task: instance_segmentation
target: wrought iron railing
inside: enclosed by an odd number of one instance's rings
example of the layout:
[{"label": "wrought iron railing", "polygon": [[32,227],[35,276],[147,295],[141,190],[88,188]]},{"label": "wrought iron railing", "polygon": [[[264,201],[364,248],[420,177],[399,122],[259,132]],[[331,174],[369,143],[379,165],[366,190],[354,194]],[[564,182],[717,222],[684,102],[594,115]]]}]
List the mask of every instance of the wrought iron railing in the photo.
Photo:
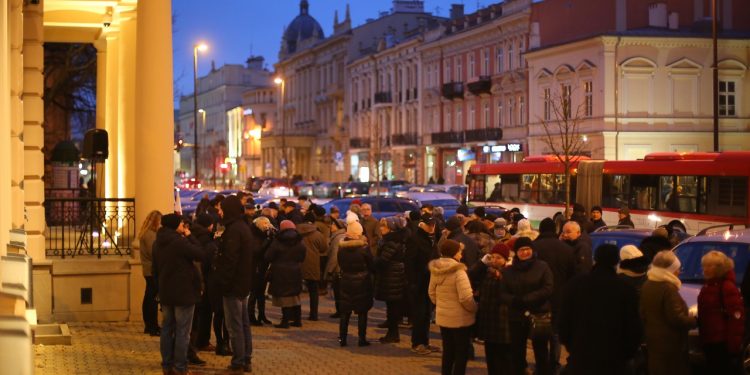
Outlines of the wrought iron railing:
[{"label": "wrought iron railing", "polygon": [[392,141],[393,145],[417,145],[417,133],[402,133],[400,134],[394,134],[392,137]]},{"label": "wrought iron railing", "polygon": [[90,255],[99,258],[103,255],[130,255],[135,241],[135,198],[67,198],[49,197],[45,199],[46,231],[46,257],[74,257],[80,255]]},{"label": "wrought iron railing", "polygon": [[465,141],[468,142],[497,141],[502,140],[503,134],[502,129],[498,128],[487,128],[485,129],[479,129],[469,130],[465,131]]},{"label": "wrought iron railing", "polygon": [[463,82],[450,82],[442,85],[442,96],[448,100],[459,99],[463,99],[464,95],[464,87]]},{"label": "wrought iron railing", "polygon": [[491,77],[487,76],[480,76],[478,80],[467,84],[467,87],[470,92],[475,95],[486,94],[491,94],[491,88],[492,84]]}]

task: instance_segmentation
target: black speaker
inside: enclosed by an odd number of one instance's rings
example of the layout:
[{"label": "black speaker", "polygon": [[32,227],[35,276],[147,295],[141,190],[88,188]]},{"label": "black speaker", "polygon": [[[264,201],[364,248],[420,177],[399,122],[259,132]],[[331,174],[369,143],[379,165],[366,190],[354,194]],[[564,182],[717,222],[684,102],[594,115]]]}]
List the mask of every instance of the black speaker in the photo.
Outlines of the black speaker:
[{"label": "black speaker", "polygon": [[96,160],[104,160],[108,158],[108,134],[106,130],[102,129],[92,129],[85,132],[82,155],[83,159]]}]

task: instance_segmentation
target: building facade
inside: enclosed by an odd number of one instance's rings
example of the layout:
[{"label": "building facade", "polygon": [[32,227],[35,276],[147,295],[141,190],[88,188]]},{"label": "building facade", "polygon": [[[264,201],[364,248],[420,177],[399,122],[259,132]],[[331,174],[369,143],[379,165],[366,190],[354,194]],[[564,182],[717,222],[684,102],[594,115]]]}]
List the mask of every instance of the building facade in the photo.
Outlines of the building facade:
[{"label": "building facade", "polygon": [[[576,123],[576,136],[583,140],[581,152],[596,159],[621,160],[639,159],[651,152],[682,152],[713,151],[713,127],[712,40],[705,30],[706,18],[702,7],[686,6],[686,2],[647,4],[636,1],[628,3],[626,7],[599,10],[602,18],[610,21],[576,34],[559,34],[551,20],[553,13],[582,10],[578,22],[589,16],[583,10],[596,4],[583,1],[573,2],[572,9],[558,9],[559,2],[549,1],[537,6],[534,25],[534,50],[526,54],[529,67],[529,153],[534,154],[553,153],[552,144],[560,145],[560,120],[567,117],[569,123]],[[747,73],[750,53],[749,20],[734,20],[730,17],[722,17],[720,24],[722,30],[718,44],[719,96],[719,150],[747,150],[750,139],[750,78]],[[748,7],[738,2],[724,1],[722,9]],[[551,137],[545,131],[545,122],[548,129],[554,130]]]},{"label": "building facade", "polygon": [[243,95],[242,105],[244,118],[244,148],[243,157],[239,168],[244,173],[245,181],[250,177],[273,175],[273,153],[268,149],[261,149],[262,139],[271,134],[276,123],[277,105],[276,107],[277,92],[275,87],[264,87],[246,91]]}]

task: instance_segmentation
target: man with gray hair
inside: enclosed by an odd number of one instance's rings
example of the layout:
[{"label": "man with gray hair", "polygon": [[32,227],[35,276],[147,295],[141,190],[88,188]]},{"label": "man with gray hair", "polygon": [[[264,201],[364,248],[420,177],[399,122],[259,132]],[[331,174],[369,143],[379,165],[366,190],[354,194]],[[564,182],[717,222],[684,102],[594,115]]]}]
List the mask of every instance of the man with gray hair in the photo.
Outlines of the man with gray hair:
[{"label": "man with gray hair", "polygon": [[380,238],[378,227],[378,220],[372,216],[372,206],[368,203],[363,203],[360,208],[361,208],[362,221],[361,223],[364,229],[367,238],[369,242],[369,245],[372,255],[375,256],[377,252],[377,245]]},{"label": "man with gray hair", "polygon": [[564,224],[560,239],[564,241],[574,249],[574,253],[576,260],[576,274],[587,274],[591,269],[593,264],[592,257],[592,250],[590,240],[586,241],[586,238],[583,237],[580,225],[575,221],[569,221]]}]

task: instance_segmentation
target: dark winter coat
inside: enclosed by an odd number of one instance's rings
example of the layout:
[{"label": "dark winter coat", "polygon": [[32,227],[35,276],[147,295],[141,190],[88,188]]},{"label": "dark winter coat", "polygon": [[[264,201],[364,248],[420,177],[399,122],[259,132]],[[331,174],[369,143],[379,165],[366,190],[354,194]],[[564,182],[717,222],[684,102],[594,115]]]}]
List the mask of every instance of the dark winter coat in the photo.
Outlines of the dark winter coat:
[{"label": "dark winter coat", "polygon": [[476,241],[460,230],[449,233],[447,238],[458,242],[464,244],[463,256],[460,262],[464,263],[468,269],[478,262],[480,258],[480,248]]},{"label": "dark winter coat", "polygon": [[198,271],[193,262],[203,260],[206,254],[198,241],[192,236],[187,238],[173,230],[162,226],[157,232],[156,239],[153,246],[153,260],[152,269],[154,277],[158,281],[160,302],[165,305],[174,306],[186,306],[193,305],[201,300],[201,286]]},{"label": "dark winter coat", "polygon": [[302,243],[302,236],[294,229],[286,229],[279,232],[266,253],[266,259],[269,263],[270,281],[269,291],[272,296],[277,297],[288,297],[297,296],[301,293],[302,277],[302,265],[306,255],[306,251],[305,247]]},{"label": "dark winter coat", "polygon": [[326,243],[326,249],[320,256],[324,257],[329,255],[330,251],[329,243],[331,236],[331,227],[330,218],[326,216],[326,217],[317,218],[314,224],[318,230],[323,236]]},{"label": "dark winter coat", "polygon": [[367,216],[369,217],[365,217],[361,223],[363,227],[364,233],[366,235],[370,249],[372,255],[375,256],[377,252],[377,246],[380,239],[380,234],[378,229],[379,223],[377,219],[372,216]]},{"label": "dark winter coat", "polygon": [[619,226],[628,226],[632,228],[635,228],[635,226],[630,216],[631,215],[629,215],[624,218],[619,220],[618,223]]},{"label": "dark winter coat", "polygon": [[341,272],[339,309],[344,312],[351,311],[357,313],[365,313],[371,309],[373,305],[373,283],[372,279],[373,271],[373,260],[368,243],[363,239],[353,239],[346,237],[339,244],[337,259]]},{"label": "dark winter coat", "polygon": [[702,288],[698,297],[698,309],[699,331],[702,344],[726,343],[730,353],[740,353],[742,347],[745,319],[745,312],[743,302],[739,291],[735,283],[735,273],[731,269],[726,277],[708,280]]},{"label": "dark winter coat", "polygon": [[[584,238],[583,234],[577,239],[572,241],[566,240],[565,242],[573,248],[576,261],[576,273],[577,275],[589,273],[593,265],[592,248],[589,237]],[[588,238],[588,241],[585,239]]]},{"label": "dark winter coat", "polygon": [[509,312],[509,305],[503,303],[501,299],[501,294],[504,287],[504,277],[501,273],[498,278],[483,262],[477,262],[469,271],[469,276],[473,285],[478,285],[478,299],[479,299],[475,330],[477,338],[489,342],[499,344],[510,344]]},{"label": "dark winter coat", "polygon": [[591,232],[592,232],[602,227],[606,227],[607,226],[606,222],[602,219],[594,220],[592,218],[591,223]]},{"label": "dark winter coat", "polygon": [[258,295],[265,294],[266,282],[266,276],[269,265],[265,258],[267,252],[273,242],[275,235],[275,229],[264,232],[255,225],[251,225],[251,231],[254,236],[262,240],[262,243],[259,251],[254,252],[255,270],[253,286],[253,292],[256,296]]},{"label": "dark winter coat", "polygon": [[634,357],[641,342],[642,329],[638,311],[638,298],[634,288],[618,278],[614,269],[595,265],[591,273],[573,278],[565,289],[559,321],[559,330],[560,340],[566,347],[569,353],[567,369],[573,374],[625,374],[627,361]]},{"label": "dark winter coat", "polygon": [[216,304],[222,304],[222,300],[221,291],[213,271],[213,263],[218,255],[218,243],[214,240],[213,235],[208,229],[195,222],[191,225],[191,236],[195,237],[201,245],[206,255],[201,263],[202,280],[204,284],[204,293],[207,295],[212,306],[216,306]]},{"label": "dark winter coat", "polygon": [[401,301],[405,296],[406,283],[405,266],[404,262],[405,256],[404,231],[391,232],[383,236],[378,246],[377,255],[374,260],[376,272],[376,288],[375,299],[383,301]]},{"label": "dark winter coat", "polygon": [[295,208],[295,209],[289,212],[290,213],[279,214],[279,223],[284,220],[289,220],[296,224],[299,224],[304,222],[304,216],[298,208]]},{"label": "dark winter coat", "polygon": [[551,308],[550,300],[553,292],[553,275],[548,265],[543,261],[533,258],[523,261],[516,258],[511,266],[505,269],[503,286],[501,290],[501,301],[505,304],[510,306],[508,319],[512,322],[519,322],[528,319],[523,315],[527,311],[534,313],[541,313],[550,312]]},{"label": "dark winter coat", "polygon": [[314,224],[306,223],[302,223],[297,226],[297,230],[303,239],[303,243],[306,249],[306,255],[302,267],[303,279],[317,281],[321,279],[320,270],[320,256],[328,251],[328,245],[326,240]]},{"label": "dark winter coat", "polygon": [[405,258],[406,273],[408,286],[413,291],[426,294],[429,284],[430,273],[428,267],[429,261],[438,258],[436,237],[429,234],[417,226],[415,230],[407,239]]},{"label": "dark winter coat", "polygon": [[637,258],[629,259],[621,261],[618,268],[618,276],[619,278],[635,288],[640,299],[640,296],[643,284],[647,279],[647,272],[650,264],[650,260],[645,255]]},{"label": "dark winter coat", "polygon": [[576,274],[576,260],[573,248],[563,241],[559,240],[554,233],[541,233],[534,242],[537,258],[547,263],[553,275],[553,292],[551,300],[552,312],[554,313],[558,312],[561,304],[563,289],[568,281],[572,279]]},{"label": "dark winter coat", "polygon": [[[253,276],[255,269],[254,252],[259,250],[262,244],[262,239],[254,236],[244,219],[244,209],[237,199],[238,206],[231,210],[226,207],[230,202],[231,197],[222,202],[222,208],[224,212],[223,222],[225,229],[221,237],[219,249],[219,255],[213,268],[221,290],[222,296],[243,298],[248,296],[252,288]],[[232,198],[231,202],[236,201]]]},{"label": "dark winter coat", "polygon": [[678,288],[672,283],[665,281],[655,281],[649,272],[649,278],[643,285],[640,302],[640,313],[644,326],[646,343],[648,350],[648,366],[650,375],[690,374],[688,350],[688,332],[695,324],[695,320],[688,315],[688,309],[678,292]]}]

